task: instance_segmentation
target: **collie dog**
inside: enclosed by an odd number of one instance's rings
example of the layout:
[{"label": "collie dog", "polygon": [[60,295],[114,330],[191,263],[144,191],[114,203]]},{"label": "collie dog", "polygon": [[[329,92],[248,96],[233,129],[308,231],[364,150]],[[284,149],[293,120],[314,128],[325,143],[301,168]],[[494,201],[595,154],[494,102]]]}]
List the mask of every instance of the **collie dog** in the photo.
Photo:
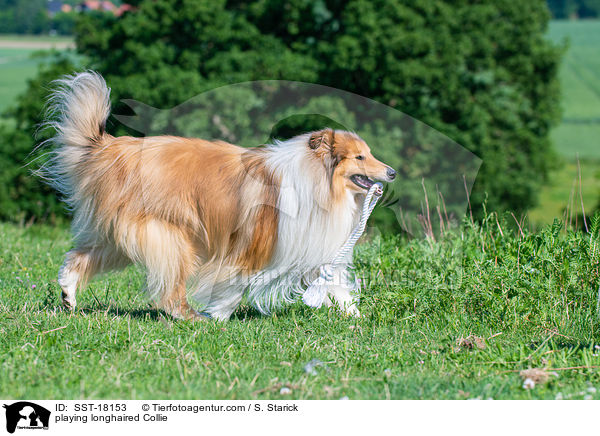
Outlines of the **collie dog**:
[{"label": "collie dog", "polygon": [[[157,306],[176,318],[189,319],[210,317],[227,320],[246,294],[249,303],[265,314],[300,295],[310,281],[316,277],[320,266],[331,261],[357,224],[365,194],[376,180],[393,181],[396,171],[373,157],[367,144],[356,134],[345,131],[324,129],[256,148],[243,148],[226,142],[168,136],[138,138],[126,136],[116,138],[105,132],[105,125],[110,113],[109,89],[101,76],[92,71],[60,79],[49,100],[48,125],[56,130],[51,158],[41,172],[63,196],[73,215],[72,228],[74,248],[68,252],[59,273],[63,304],[70,309],[76,306],[76,294],[95,274],[137,263],[147,269],[147,289]],[[356,314],[357,283],[346,272],[352,261],[350,254],[346,264],[340,266],[340,282],[328,289],[326,305],[340,305],[347,313]],[[188,302],[188,291],[204,303],[204,313],[196,312]]]}]

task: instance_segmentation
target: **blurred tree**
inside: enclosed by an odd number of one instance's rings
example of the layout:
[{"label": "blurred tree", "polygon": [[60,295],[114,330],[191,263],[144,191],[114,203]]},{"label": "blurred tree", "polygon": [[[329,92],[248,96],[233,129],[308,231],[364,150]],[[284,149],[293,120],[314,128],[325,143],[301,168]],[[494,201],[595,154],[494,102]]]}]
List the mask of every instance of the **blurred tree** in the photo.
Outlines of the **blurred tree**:
[{"label": "blurred tree", "polygon": [[[49,14],[47,10],[47,0],[0,0],[0,34],[44,34],[55,30],[58,34],[65,35],[71,35],[73,31],[75,22],[77,16],[77,12],[59,12],[53,15]],[[77,0],[71,0],[70,5],[81,3]]]},{"label": "blurred tree", "polygon": [[51,24],[51,29],[55,32],[60,35],[72,35],[74,31],[77,16],[77,12],[58,12],[52,17]]},{"label": "blurred tree", "polygon": [[50,137],[51,132],[37,130],[43,120],[43,106],[48,96],[49,82],[63,75],[72,72],[77,66],[67,57],[57,53],[51,64],[42,66],[36,78],[30,81],[27,90],[21,97],[17,106],[4,115],[11,118],[10,123],[0,123],[0,194],[0,219],[18,221],[37,219],[47,220],[52,222],[65,215],[66,209],[57,197],[55,192],[41,180],[30,173],[44,160],[44,154],[47,150],[40,149],[34,150],[36,145]]},{"label": "blurred tree", "polygon": [[548,0],[548,6],[553,17],[559,19],[569,18],[576,14],[578,6],[577,0]]},{"label": "blurred tree", "polygon": [[600,0],[582,0],[581,5],[579,9],[579,17],[584,18],[595,18],[600,17]]},{"label": "blurred tree", "polygon": [[50,19],[46,11],[46,0],[0,0],[0,33],[35,34],[46,33],[50,27]]},{"label": "blurred tree", "polygon": [[114,90],[117,99],[127,96],[154,106],[164,107],[178,104],[202,91],[229,83],[268,78],[307,81],[318,80],[316,62],[309,56],[297,53],[275,36],[262,32],[241,14],[228,8],[225,0],[206,2],[187,0],[154,0],[139,2],[137,10],[133,13],[127,13],[120,19],[111,16],[96,14],[84,16],[77,29],[77,44],[80,51],[95,61],[93,66],[104,74]]},{"label": "blurred tree", "polygon": [[557,19],[576,18],[595,18],[600,17],[600,0],[548,0],[548,5],[553,17]]},{"label": "blurred tree", "polygon": [[[554,160],[547,133],[559,118],[559,98],[557,72],[561,50],[543,38],[550,15],[544,0],[517,2],[510,0],[414,0],[291,0],[284,2],[273,0],[218,0],[209,2],[190,0],[131,0],[137,9],[117,18],[109,14],[83,14],[76,27],[77,50],[90,59],[90,67],[104,74],[112,89],[114,103],[129,97],[159,108],[171,108],[201,92],[226,84],[251,80],[280,79],[319,83],[365,96],[404,112],[432,126],[483,159],[483,164],[470,201],[479,212],[486,195],[488,209],[522,211],[535,204],[538,190]],[[253,122],[260,112],[237,108],[240,123]],[[423,152],[412,161],[402,161],[405,166],[428,166],[427,154]],[[279,124],[278,133],[294,130]],[[126,108],[116,105],[116,112],[127,112]],[[174,127],[165,124],[165,133]],[[123,129],[115,124],[113,131]],[[385,149],[379,155],[390,155]],[[191,127],[195,121],[188,116]],[[298,119],[289,120],[297,126]]]}]

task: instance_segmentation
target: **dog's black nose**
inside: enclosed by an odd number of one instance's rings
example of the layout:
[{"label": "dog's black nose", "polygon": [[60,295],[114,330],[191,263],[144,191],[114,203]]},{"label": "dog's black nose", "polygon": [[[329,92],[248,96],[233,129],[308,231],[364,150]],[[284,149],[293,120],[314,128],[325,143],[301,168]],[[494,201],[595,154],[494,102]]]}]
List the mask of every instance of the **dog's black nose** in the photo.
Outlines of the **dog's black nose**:
[{"label": "dog's black nose", "polygon": [[390,180],[394,180],[396,176],[396,171],[391,168],[390,167],[387,171],[387,175]]}]

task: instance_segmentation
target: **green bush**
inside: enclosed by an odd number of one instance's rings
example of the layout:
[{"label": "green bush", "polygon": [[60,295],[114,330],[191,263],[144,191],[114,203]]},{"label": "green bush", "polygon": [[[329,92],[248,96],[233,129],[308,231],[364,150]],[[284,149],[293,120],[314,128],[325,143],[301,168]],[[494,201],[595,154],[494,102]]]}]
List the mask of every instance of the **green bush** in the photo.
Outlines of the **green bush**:
[{"label": "green bush", "polygon": [[61,35],[72,35],[74,30],[77,17],[77,12],[60,12],[55,14],[52,18],[51,23],[52,30]]},{"label": "green bush", "polygon": [[72,71],[76,67],[67,56],[56,54],[52,63],[43,67],[36,78],[29,81],[28,89],[21,97],[17,106],[6,114],[11,119],[0,125],[0,219],[20,222],[38,219],[53,221],[65,215],[66,210],[53,190],[32,173],[44,160],[45,148],[36,149],[36,145],[49,138],[50,132],[37,129],[43,120],[44,102],[48,95],[49,83],[58,77]]},{"label": "green bush", "polygon": [[589,233],[566,228],[558,219],[538,232],[510,230],[512,217],[489,214],[478,224],[466,220],[459,230],[449,232],[437,240],[415,239],[406,244],[400,237],[375,239],[371,244],[359,245],[356,253],[357,267],[367,289],[378,289],[377,293],[364,297],[363,302],[385,310],[398,319],[415,312],[427,315],[437,313],[451,313],[458,309],[476,318],[483,324],[505,323],[511,325],[533,321],[540,326],[553,321],[553,310],[568,312],[568,306],[581,308],[589,322],[597,322],[597,291],[600,284],[600,213],[591,218]]}]

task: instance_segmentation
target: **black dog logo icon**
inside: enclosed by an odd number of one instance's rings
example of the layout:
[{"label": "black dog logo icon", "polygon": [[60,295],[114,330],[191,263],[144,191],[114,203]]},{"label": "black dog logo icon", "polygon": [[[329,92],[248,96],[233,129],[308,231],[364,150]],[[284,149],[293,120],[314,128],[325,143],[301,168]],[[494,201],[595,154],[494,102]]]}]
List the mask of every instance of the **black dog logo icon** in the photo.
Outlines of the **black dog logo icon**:
[{"label": "black dog logo icon", "polygon": [[48,429],[50,415],[50,411],[34,403],[24,401],[2,406],[6,409],[6,426],[8,433],[14,433],[16,428],[37,429]]}]

